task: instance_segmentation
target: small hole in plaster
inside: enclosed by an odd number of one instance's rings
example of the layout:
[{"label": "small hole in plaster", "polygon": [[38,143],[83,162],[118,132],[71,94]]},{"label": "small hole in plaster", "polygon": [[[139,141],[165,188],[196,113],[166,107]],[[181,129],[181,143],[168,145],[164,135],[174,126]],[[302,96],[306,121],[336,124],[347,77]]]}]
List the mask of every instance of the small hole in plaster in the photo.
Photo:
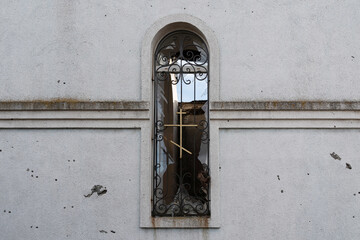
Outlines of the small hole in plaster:
[{"label": "small hole in plaster", "polygon": [[348,163],[346,163],[346,168],[351,170],[352,168],[352,166]]}]

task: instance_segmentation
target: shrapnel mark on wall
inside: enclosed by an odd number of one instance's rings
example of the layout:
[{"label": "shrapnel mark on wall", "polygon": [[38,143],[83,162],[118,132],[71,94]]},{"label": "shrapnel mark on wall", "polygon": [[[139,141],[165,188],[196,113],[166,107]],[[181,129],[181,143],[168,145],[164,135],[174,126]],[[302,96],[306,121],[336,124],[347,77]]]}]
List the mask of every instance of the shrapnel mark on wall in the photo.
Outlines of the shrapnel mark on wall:
[{"label": "shrapnel mark on wall", "polygon": [[92,196],[95,192],[99,195],[97,196],[100,196],[106,193],[107,193],[107,191],[106,187],[104,187],[101,185],[94,185],[91,190],[91,193],[90,193],[86,195],[84,195],[84,197],[88,197]]},{"label": "shrapnel mark on wall", "polygon": [[341,158],[338,154],[337,155],[334,151],[333,153],[330,153],[331,157],[332,157],[336,160],[339,160],[340,162]]},{"label": "shrapnel mark on wall", "polygon": [[348,163],[346,163],[346,168],[351,170],[352,168],[352,166]]}]

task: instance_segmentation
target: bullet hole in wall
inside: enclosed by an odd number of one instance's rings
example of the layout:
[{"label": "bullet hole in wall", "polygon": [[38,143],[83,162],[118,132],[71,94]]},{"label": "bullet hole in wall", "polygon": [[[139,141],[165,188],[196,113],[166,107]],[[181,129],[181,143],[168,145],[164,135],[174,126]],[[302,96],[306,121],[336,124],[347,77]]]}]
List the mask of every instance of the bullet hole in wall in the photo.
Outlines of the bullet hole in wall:
[{"label": "bullet hole in wall", "polygon": [[351,170],[352,168],[352,166],[348,163],[346,163],[346,168]]},{"label": "bullet hole in wall", "polygon": [[101,185],[94,185],[91,190],[91,193],[90,193],[86,195],[83,196],[85,197],[89,197],[93,195],[93,193],[97,193],[99,197],[100,196],[104,194],[108,192],[107,191],[106,187],[104,187]]},{"label": "bullet hole in wall", "polygon": [[334,152],[329,154],[331,155],[330,156],[336,160],[339,160],[340,162],[341,158],[339,155]]}]

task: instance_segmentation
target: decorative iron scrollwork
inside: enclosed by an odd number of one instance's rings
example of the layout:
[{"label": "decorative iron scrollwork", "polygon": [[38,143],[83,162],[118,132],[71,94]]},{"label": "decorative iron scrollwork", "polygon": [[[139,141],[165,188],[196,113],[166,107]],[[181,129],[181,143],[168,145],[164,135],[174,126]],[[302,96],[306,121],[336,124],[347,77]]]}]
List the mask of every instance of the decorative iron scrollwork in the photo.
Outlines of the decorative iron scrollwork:
[{"label": "decorative iron scrollwork", "polygon": [[210,188],[209,155],[209,117],[208,108],[209,54],[205,43],[199,36],[187,31],[178,31],[168,35],[160,42],[155,52],[154,63],[155,120],[154,125],[154,146],[152,215],[157,217],[166,216],[210,216],[210,200],[209,196]]}]

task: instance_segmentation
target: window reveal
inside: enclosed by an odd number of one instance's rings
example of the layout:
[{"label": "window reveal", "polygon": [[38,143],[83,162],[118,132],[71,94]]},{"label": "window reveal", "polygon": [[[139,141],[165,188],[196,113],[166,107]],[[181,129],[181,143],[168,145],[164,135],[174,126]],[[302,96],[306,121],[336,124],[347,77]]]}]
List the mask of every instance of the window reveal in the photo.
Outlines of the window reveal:
[{"label": "window reveal", "polygon": [[210,186],[209,163],[209,128],[208,93],[209,73],[208,75],[209,57],[206,45],[202,39],[193,33],[185,31],[177,31],[166,36],[159,44],[155,52],[154,63],[154,98],[155,102],[154,141],[153,184],[153,200],[152,216],[210,216],[209,196]]}]

